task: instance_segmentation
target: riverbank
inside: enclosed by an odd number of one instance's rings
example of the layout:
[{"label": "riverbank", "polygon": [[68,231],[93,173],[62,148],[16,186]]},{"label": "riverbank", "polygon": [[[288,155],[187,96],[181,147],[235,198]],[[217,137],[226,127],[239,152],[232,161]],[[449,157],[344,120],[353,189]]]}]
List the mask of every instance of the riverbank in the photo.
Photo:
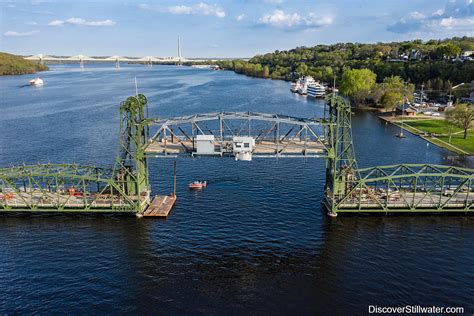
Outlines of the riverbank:
[{"label": "riverbank", "polygon": [[474,155],[474,130],[472,129],[468,131],[468,137],[464,140],[462,129],[457,127],[443,119],[438,119],[428,118],[423,116],[419,117],[411,117],[402,121],[400,116],[386,115],[379,115],[379,118],[385,121],[400,127],[404,130],[421,138],[435,145],[449,150],[458,154],[467,155]]},{"label": "riverbank", "polygon": [[9,75],[20,75],[36,73],[36,72],[50,70],[47,66],[27,60],[19,56],[14,55],[6,53],[0,52],[0,76]]}]

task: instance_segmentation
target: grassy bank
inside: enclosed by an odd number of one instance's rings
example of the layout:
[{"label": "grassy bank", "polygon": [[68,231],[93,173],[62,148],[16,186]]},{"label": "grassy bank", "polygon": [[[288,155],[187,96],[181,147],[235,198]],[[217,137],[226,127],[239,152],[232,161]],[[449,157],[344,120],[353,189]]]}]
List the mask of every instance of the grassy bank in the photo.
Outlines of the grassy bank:
[{"label": "grassy bank", "polygon": [[[427,119],[425,120],[404,120],[403,126],[407,131],[420,136],[429,141],[439,146],[458,153],[465,154],[474,155],[474,129],[469,130],[467,139],[463,139],[463,130],[455,126],[446,120],[438,119]],[[395,121],[396,125],[400,125],[400,121]]]},{"label": "grassy bank", "polygon": [[18,56],[6,53],[0,52],[0,75],[14,75],[31,74],[40,71],[48,70],[49,68],[46,66],[30,61]]}]

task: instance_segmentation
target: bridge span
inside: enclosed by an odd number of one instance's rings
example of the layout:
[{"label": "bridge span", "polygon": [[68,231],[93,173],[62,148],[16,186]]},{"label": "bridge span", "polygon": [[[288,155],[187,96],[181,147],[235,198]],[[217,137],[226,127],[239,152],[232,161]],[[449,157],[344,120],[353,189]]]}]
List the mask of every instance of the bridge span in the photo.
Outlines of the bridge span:
[{"label": "bridge span", "polygon": [[191,61],[198,62],[205,61],[201,59],[188,59],[180,56],[174,57],[156,57],[152,56],[138,57],[110,56],[102,57],[92,57],[84,55],[66,56],[53,56],[41,54],[26,56],[25,59],[42,63],[48,62],[51,63],[78,63],[82,69],[84,68],[86,63],[114,63],[116,68],[120,68],[120,63],[138,63],[147,65],[151,66],[155,63],[169,63],[180,64]]},{"label": "bridge span", "polygon": [[327,149],[324,143],[324,122],[320,119],[300,118],[284,115],[249,112],[219,112],[163,119],[152,120],[150,126],[157,129],[145,145],[144,150],[155,157],[162,157],[172,154],[177,155],[232,156],[239,160],[250,160],[254,157],[313,157],[317,158],[325,156]]},{"label": "bridge span", "polygon": [[234,158],[238,160],[252,160],[253,156],[278,157],[306,157],[326,159],[326,182],[322,196],[322,201],[331,217],[343,213],[454,213],[472,213],[474,209],[474,170],[452,166],[421,164],[405,164],[358,169],[352,138],[351,107],[342,97],[332,96],[327,98],[324,118],[299,118],[281,115],[246,112],[229,112],[202,114],[168,119],[156,119],[145,117],[147,98],[141,94],[129,98],[120,105],[121,118],[120,123],[119,151],[114,167],[109,169],[71,164],[41,164],[0,169],[0,212],[104,212],[127,213],[147,216],[150,203],[154,209],[163,204],[172,206],[177,197],[154,197],[156,203],[152,203],[148,169],[148,160],[153,157],[176,157],[180,155],[209,155]]}]

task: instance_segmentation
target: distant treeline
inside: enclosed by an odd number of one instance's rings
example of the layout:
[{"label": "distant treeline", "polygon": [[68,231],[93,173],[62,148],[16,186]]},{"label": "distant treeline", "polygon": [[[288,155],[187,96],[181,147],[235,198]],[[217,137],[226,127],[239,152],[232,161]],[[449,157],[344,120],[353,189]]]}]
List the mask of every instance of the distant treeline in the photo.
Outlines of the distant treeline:
[{"label": "distant treeline", "polygon": [[37,72],[46,70],[50,69],[47,66],[27,60],[19,56],[14,55],[6,53],[0,52],[0,75],[16,75],[36,73]]},{"label": "distant treeline", "polygon": [[222,68],[231,70],[248,76],[288,80],[294,80],[303,75],[311,75],[317,80],[332,83],[335,74],[339,82],[345,69],[369,69],[376,74],[378,82],[383,82],[384,78],[392,76],[397,76],[418,86],[423,84],[443,89],[448,85],[474,81],[474,60],[462,57],[462,53],[468,51],[474,51],[474,38],[470,37],[454,38],[449,39],[424,41],[419,40],[400,42],[370,44],[352,43],[340,43],[332,45],[319,45],[312,47],[300,47],[287,51],[279,51],[255,56],[248,61],[236,60],[231,61],[225,60],[216,63]]}]

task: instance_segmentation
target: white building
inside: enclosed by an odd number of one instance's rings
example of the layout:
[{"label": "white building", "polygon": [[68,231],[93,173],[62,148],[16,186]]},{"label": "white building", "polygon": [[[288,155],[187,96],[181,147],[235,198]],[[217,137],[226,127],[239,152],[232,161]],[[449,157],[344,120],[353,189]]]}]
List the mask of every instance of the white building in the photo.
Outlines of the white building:
[{"label": "white building", "polygon": [[465,51],[461,53],[461,57],[465,58],[469,57],[474,56],[474,51]]},{"label": "white building", "polygon": [[254,150],[255,146],[255,140],[253,137],[245,136],[234,136],[233,139],[233,152],[236,160],[251,161],[252,159],[252,151]]},{"label": "white building", "polygon": [[[196,135],[195,140],[195,144],[196,154],[201,155],[211,155],[220,154],[220,146],[215,146],[214,141],[215,140],[213,135]],[[217,151],[216,153],[216,149],[218,149]]]}]

